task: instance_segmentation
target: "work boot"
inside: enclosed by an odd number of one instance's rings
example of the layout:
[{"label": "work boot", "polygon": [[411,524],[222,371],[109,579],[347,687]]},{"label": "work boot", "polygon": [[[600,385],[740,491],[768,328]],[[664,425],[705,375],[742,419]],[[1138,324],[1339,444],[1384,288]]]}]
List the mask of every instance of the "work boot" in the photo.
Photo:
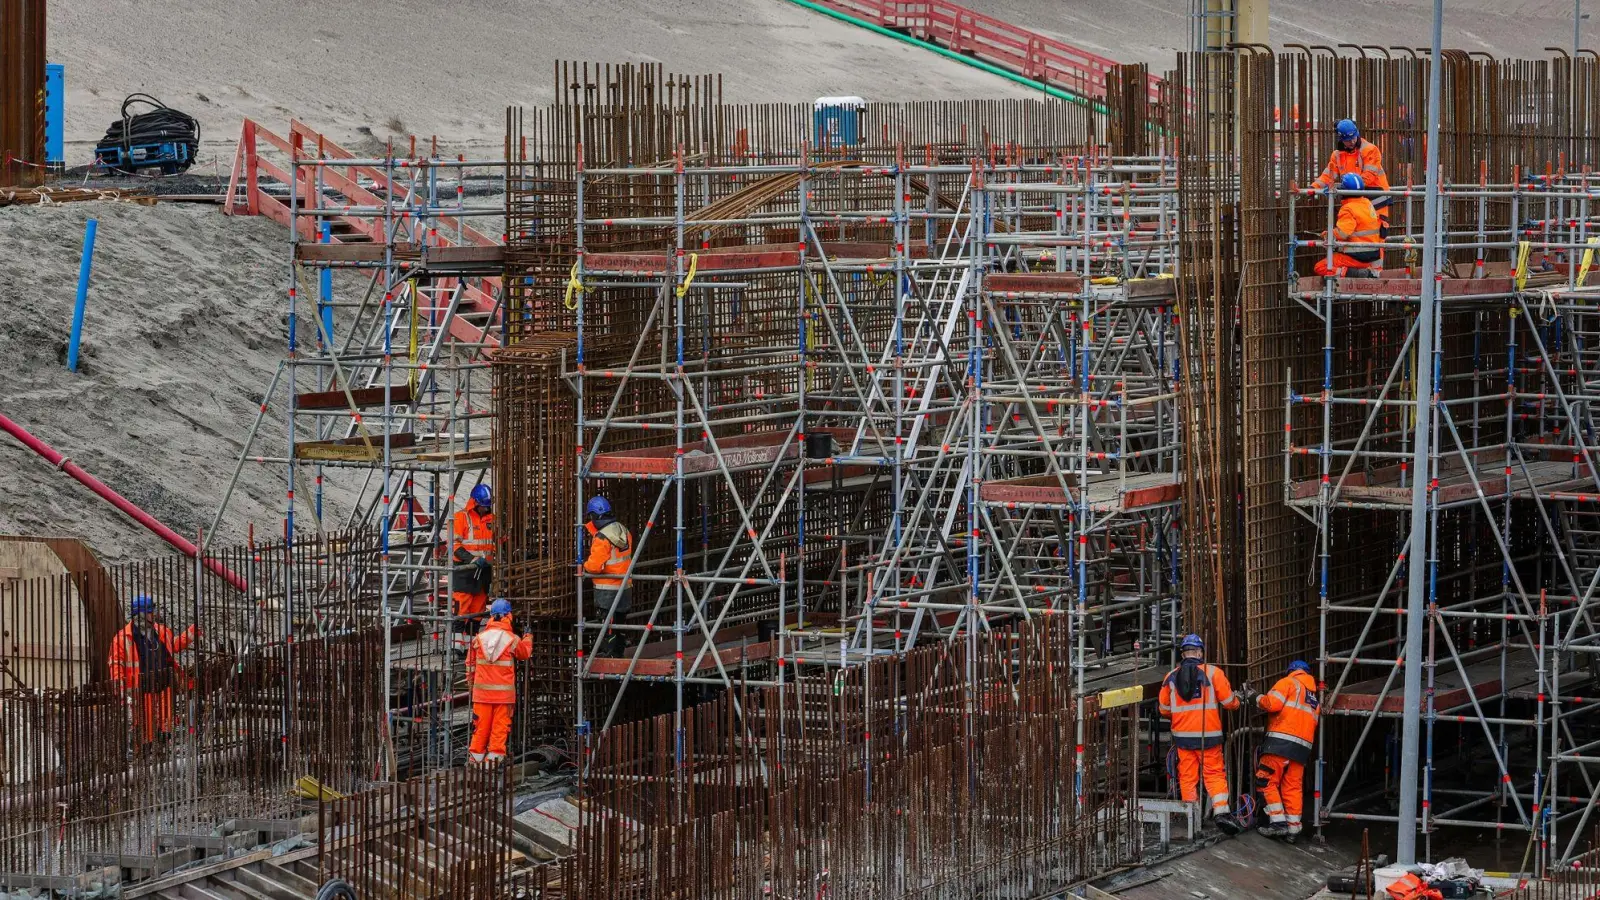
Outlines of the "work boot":
[{"label": "work boot", "polygon": [[1257,829],[1258,833],[1265,837],[1274,838],[1283,838],[1288,836],[1289,832],[1287,824],[1278,822],[1272,822]]},{"label": "work boot", "polygon": [[1230,835],[1236,835],[1241,833],[1245,829],[1231,813],[1219,813],[1213,817],[1214,822],[1223,833]]}]

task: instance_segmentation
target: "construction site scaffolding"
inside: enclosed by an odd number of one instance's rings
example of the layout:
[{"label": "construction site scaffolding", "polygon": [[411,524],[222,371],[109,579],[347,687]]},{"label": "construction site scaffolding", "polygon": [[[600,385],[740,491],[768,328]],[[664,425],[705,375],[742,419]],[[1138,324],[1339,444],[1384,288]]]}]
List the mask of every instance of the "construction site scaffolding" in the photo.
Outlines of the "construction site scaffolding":
[{"label": "construction site scaffolding", "polygon": [[[1169,668],[1181,617],[1175,528],[1179,501],[1173,270],[1177,213],[1172,160],[1073,155],[1044,163],[792,164],[583,168],[577,172],[578,252],[569,293],[578,321],[568,380],[578,395],[576,521],[580,548],[586,500],[604,495],[634,535],[627,610],[595,606],[591,575],[579,569],[577,729],[586,735],[625,720],[627,690],[649,684],[669,691],[676,711],[723,690],[821,677],[930,642],[972,641],[1001,621],[1068,615],[1080,731],[1087,698],[1128,687],[1112,703],[1138,702]],[[661,215],[589,219],[581,198],[598,183],[608,191],[652,198]],[[1087,761],[1079,734],[1079,782]]]},{"label": "construction site scaffolding", "polygon": [[[216,517],[220,522],[244,464],[282,465],[285,475],[283,534],[292,551],[307,544],[330,553],[337,529],[359,528],[375,535],[377,563],[361,590],[388,637],[384,693],[388,707],[386,778],[446,767],[464,760],[470,712],[459,653],[451,655],[470,626],[455,620],[451,604],[452,559],[457,545],[451,518],[489,467],[491,403],[487,353],[501,344],[503,246],[473,225],[486,220],[497,237],[503,206],[477,197],[503,193],[505,161],[450,158],[413,142],[408,154],[364,159],[297,128],[289,141],[268,142],[286,155],[282,176],[282,196],[253,196],[291,227],[286,314],[286,353],[268,388]],[[266,418],[274,411],[282,418],[287,445],[277,452],[257,448]],[[315,611],[322,599],[317,595],[285,598],[290,607]]]},{"label": "construction site scaffolding", "polygon": [[[1599,790],[1600,730],[1592,716],[1600,646],[1591,605],[1600,576],[1600,468],[1596,464],[1594,404],[1600,397],[1600,331],[1595,304],[1600,288],[1588,284],[1597,236],[1591,174],[1514,175],[1510,182],[1490,183],[1486,169],[1478,184],[1441,184],[1439,297],[1433,335],[1418,335],[1421,225],[1393,229],[1384,245],[1388,263],[1378,278],[1292,277],[1291,295],[1321,340],[1323,365],[1317,382],[1287,376],[1284,448],[1285,502],[1316,524],[1324,723],[1313,804],[1317,820],[1396,821],[1372,805],[1385,789],[1363,790],[1361,749],[1405,713],[1394,686],[1404,655],[1403,586],[1407,573],[1405,516],[1419,479],[1427,500],[1427,585],[1420,830],[1427,848],[1439,827],[1458,826],[1529,832],[1528,865],[1540,873],[1583,854]],[[1351,518],[1390,539],[1394,551],[1383,580],[1354,595],[1330,593],[1333,551]],[[1410,472],[1417,366],[1432,366],[1435,389],[1427,405],[1434,425],[1426,472]],[[1330,228],[1337,204],[1352,191],[1292,203],[1289,222],[1301,233]],[[1420,223],[1421,187],[1389,191],[1405,222]],[[1328,259],[1349,244],[1301,236],[1290,251]]]}]

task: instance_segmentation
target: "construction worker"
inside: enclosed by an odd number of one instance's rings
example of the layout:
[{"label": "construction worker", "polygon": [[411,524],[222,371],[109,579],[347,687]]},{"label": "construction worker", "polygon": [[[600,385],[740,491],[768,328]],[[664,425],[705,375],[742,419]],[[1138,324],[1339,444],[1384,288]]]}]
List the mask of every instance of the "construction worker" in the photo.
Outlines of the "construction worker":
[{"label": "construction worker", "polygon": [[519,637],[512,630],[510,601],[500,598],[489,605],[489,619],[474,637],[466,661],[466,678],[472,692],[474,724],[469,750],[469,761],[475,765],[493,765],[504,761],[516,697],[514,659],[526,660],[531,656],[532,634]]},{"label": "construction worker", "polygon": [[1307,663],[1297,660],[1289,665],[1286,676],[1277,681],[1269,692],[1261,695],[1246,687],[1243,691],[1245,702],[1255,704],[1269,715],[1265,738],[1255,774],[1256,788],[1262,792],[1270,823],[1258,829],[1261,834],[1270,837],[1287,837],[1292,841],[1302,830],[1303,787],[1304,771],[1314,745],[1319,709],[1317,684]]},{"label": "construction worker", "polygon": [[1223,831],[1234,835],[1242,829],[1231,813],[1220,710],[1239,710],[1240,701],[1220,668],[1204,663],[1204,643],[1198,635],[1190,634],[1182,639],[1180,665],[1167,674],[1159,693],[1158,706],[1160,714],[1169,719],[1172,738],[1178,757],[1178,775],[1182,799],[1190,804],[1198,802],[1198,786],[1203,777],[1214,820]]},{"label": "construction worker", "polygon": [[[611,506],[604,496],[594,496],[587,501],[585,530],[590,537],[590,548],[583,565],[584,572],[594,576],[593,601],[596,614],[602,622],[608,614],[615,623],[627,613],[631,605],[631,587],[625,585],[623,578],[630,568],[633,554],[633,537],[630,531],[614,517]],[[607,655],[618,656],[626,649],[626,642],[620,633],[612,632],[603,650]]]},{"label": "construction worker", "polygon": [[[1364,189],[1388,191],[1390,185],[1383,166],[1381,149],[1362,138],[1355,122],[1345,118],[1336,124],[1336,145],[1323,172],[1318,177],[1312,186],[1325,191],[1340,183],[1343,176],[1353,174],[1361,179]],[[1384,238],[1390,221],[1389,196],[1378,197],[1374,205],[1378,211]]]},{"label": "construction worker", "polygon": [[121,687],[145,745],[171,735],[173,717],[173,687],[182,671],[177,656],[192,644],[198,633],[197,627],[192,625],[177,637],[161,622],[152,597],[141,594],[132,599],[130,620],[112,639],[108,660],[110,678]]},{"label": "construction worker", "polygon": [[[1327,277],[1377,277],[1382,265],[1382,232],[1377,214],[1370,200],[1363,196],[1347,196],[1342,199],[1334,229],[1328,237],[1329,241],[1348,242],[1345,247],[1333,251],[1331,267],[1326,256],[1320,257],[1314,267],[1315,274]],[[1347,174],[1342,177],[1341,188],[1345,190],[1365,190],[1359,175]],[[1348,243],[1373,246],[1371,248],[1348,246]]]},{"label": "construction worker", "polygon": [[458,630],[458,641],[464,646],[464,635],[476,631],[476,617],[484,612],[492,577],[492,562],[494,546],[491,490],[487,485],[480,484],[472,488],[469,505],[455,513],[453,524],[455,547],[453,552],[452,595],[455,616],[466,619]]}]

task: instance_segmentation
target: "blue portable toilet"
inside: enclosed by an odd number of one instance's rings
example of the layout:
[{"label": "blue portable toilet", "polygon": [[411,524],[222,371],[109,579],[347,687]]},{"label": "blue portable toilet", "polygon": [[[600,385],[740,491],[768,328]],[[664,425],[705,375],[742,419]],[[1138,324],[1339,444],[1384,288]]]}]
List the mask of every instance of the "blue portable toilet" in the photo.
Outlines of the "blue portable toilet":
[{"label": "blue portable toilet", "polygon": [[814,104],[814,141],[817,146],[838,147],[853,146],[860,143],[859,126],[860,112],[867,102],[862,98],[855,96],[819,97]]},{"label": "blue portable toilet", "polygon": [[64,170],[64,66],[60,64],[46,64],[45,116],[46,162],[49,170],[58,172]]}]

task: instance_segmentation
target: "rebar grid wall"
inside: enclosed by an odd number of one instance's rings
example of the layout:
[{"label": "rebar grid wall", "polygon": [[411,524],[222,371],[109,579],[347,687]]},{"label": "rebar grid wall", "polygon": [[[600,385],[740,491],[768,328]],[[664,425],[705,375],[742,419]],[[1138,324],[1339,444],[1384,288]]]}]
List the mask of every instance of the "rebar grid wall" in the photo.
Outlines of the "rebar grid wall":
[{"label": "rebar grid wall", "polygon": [[[201,833],[232,817],[295,814],[285,789],[302,774],[347,791],[372,778],[382,759],[384,640],[362,590],[374,553],[371,535],[342,534],[314,553],[277,544],[219,550],[202,565],[185,558],[170,558],[0,585],[0,670],[8,674],[0,702],[0,883],[7,875],[75,875],[94,854],[154,855],[158,832]],[[108,677],[106,660],[130,600],[139,593],[153,596],[159,616],[178,638],[194,625],[192,642],[177,655],[178,671],[134,691]],[[319,597],[319,603],[287,606],[291,586],[296,597]],[[251,587],[247,597],[232,580]],[[154,709],[146,725],[145,700]]]},{"label": "rebar grid wall", "polygon": [[690,711],[680,746],[672,714],[611,728],[601,737],[581,786],[585,826],[580,830],[576,891],[579,896],[718,898],[793,896],[946,898],[1043,895],[1137,858],[1140,848],[1134,803],[1136,731],[1132,707],[1089,711],[1090,776],[1075,797],[1075,704],[1070,681],[1060,674],[1072,665],[1074,639],[1063,616],[988,631],[973,645],[961,642],[928,646],[841,672],[831,682],[805,681],[734,692]]},{"label": "rebar grid wall", "polygon": [[1242,373],[1242,336],[1239,331],[1240,255],[1237,195],[1239,159],[1235,137],[1237,59],[1231,54],[1190,54],[1164,83],[1178,155],[1177,185],[1180,205],[1176,317],[1179,333],[1183,475],[1182,577],[1185,597],[1184,613],[1190,629],[1204,638],[1214,660],[1235,661],[1243,657],[1245,639],[1235,601],[1243,592],[1244,533],[1239,501],[1243,491],[1238,423]]},{"label": "rebar grid wall", "polygon": [[513,855],[510,780],[507,770],[458,768],[425,775],[318,804],[316,811],[319,852],[316,858],[318,885],[338,878],[356,890],[357,896],[398,900],[496,900],[516,896],[508,866]]},{"label": "rebar grid wall", "polygon": [[0,187],[28,187],[42,183],[45,170],[45,90],[47,33],[45,0],[5,0],[0,6]]}]

